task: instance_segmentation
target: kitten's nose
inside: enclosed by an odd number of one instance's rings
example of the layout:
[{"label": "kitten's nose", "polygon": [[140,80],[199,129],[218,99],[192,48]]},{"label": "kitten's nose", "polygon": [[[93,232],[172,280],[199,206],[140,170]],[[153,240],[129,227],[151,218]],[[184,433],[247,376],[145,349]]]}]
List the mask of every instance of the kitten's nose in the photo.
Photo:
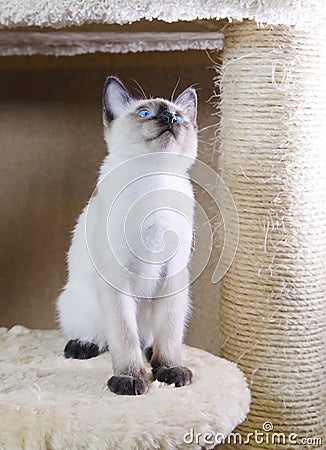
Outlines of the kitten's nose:
[{"label": "kitten's nose", "polygon": [[168,111],[163,111],[157,116],[160,121],[165,125],[170,125],[177,121],[176,117],[171,113]]}]

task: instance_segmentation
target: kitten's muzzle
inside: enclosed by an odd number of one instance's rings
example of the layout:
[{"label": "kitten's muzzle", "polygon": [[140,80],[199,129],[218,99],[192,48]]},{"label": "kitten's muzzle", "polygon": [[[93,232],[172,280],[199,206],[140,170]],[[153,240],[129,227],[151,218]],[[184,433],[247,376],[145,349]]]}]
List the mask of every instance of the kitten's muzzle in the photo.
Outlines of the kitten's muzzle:
[{"label": "kitten's muzzle", "polygon": [[164,110],[166,111],[162,111],[157,117],[158,120],[164,125],[169,127],[169,128],[171,127],[173,123],[177,122],[177,120],[174,114],[170,113],[171,112]]},{"label": "kitten's muzzle", "polygon": [[175,129],[173,126],[177,121],[175,115],[166,110],[164,110],[159,114],[157,115],[157,119],[164,128],[162,132],[160,133],[158,137],[167,132],[171,133],[174,137],[176,137],[175,133]]}]

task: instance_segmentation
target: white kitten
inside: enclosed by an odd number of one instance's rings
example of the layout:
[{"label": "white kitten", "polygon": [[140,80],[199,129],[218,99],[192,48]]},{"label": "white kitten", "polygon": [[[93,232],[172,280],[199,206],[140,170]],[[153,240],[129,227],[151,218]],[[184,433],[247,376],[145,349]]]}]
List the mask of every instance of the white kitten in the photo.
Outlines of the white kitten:
[{"label": "white kitten", "polygon": [[72,243],[68,255],[68,281],[57,303],[61,329],[70,341],[66,345],[65,356],[82,359],[91,358],[108,347],[112,355],[114,375],[108,382],[109,389],[117,394],[134,395],[145,394],[149,388],[142,356],[142,349],[151,363],[154,378],[178,387],[191,383],[192,372],[181,364],[181,347],[185,325],[189,311],[188,266],[192,246],[193,192],[187,173],[197,154],[196,112],[198,99],[193,88],[187,89],[173,102],[163,99],[135,100],[116,77],[108,77],[103,90],[103,109],[104,135],[109,151],[102,164],[96,193],[80,216],[73,233]]}]

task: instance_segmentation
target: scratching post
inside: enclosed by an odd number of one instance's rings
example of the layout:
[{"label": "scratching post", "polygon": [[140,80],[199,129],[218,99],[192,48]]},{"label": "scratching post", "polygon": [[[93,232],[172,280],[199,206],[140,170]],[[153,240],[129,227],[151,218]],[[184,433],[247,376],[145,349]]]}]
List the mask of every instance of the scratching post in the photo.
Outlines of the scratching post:
[{"label": "scratching post", "polygon": [[[326,113],[326,38],[318,29],[306,32],[280,26],[258,28],[254,22],[246,21],[228,27],[225,34],[225,48],[220,76],[221,92],[221,119],[222,177],[231,191],[238,210],[240,225],[240,239],[234,262],[222,281],[222,355],[238,363],[240,368],[246,373],[252,394],[251,414],[239,430],[244,435],[256,431],[284,433],[286,438],[292,433],[305,437],[324,437],[326,393],[326,333],[326,139],[325,135]],[[275,449],[272,441],[258,444],[252,439],[246,449]],[[318,448],[297,442],[296,449]],[[228,448],[244,448],[240,445],[229,445]]]}]

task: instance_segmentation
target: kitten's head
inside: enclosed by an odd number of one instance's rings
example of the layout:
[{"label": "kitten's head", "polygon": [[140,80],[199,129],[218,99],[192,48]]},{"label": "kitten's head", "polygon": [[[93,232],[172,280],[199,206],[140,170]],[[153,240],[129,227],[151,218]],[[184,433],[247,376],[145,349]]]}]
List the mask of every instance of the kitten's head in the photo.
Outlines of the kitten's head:
[{"label": "kitten's head", "polygon": [[195,158],[197,153],[197,128],[196,124],[197,106],[197,97],[194,89],[188,88],[173,102],[162,98],[148,99],[134,99],[118,78],[110,76],[106,81],[103,92],[103,106],[104,136],[110,153],[120,153],[122,157],[132,157],[147,153],[164,152],[178,153]]}]

